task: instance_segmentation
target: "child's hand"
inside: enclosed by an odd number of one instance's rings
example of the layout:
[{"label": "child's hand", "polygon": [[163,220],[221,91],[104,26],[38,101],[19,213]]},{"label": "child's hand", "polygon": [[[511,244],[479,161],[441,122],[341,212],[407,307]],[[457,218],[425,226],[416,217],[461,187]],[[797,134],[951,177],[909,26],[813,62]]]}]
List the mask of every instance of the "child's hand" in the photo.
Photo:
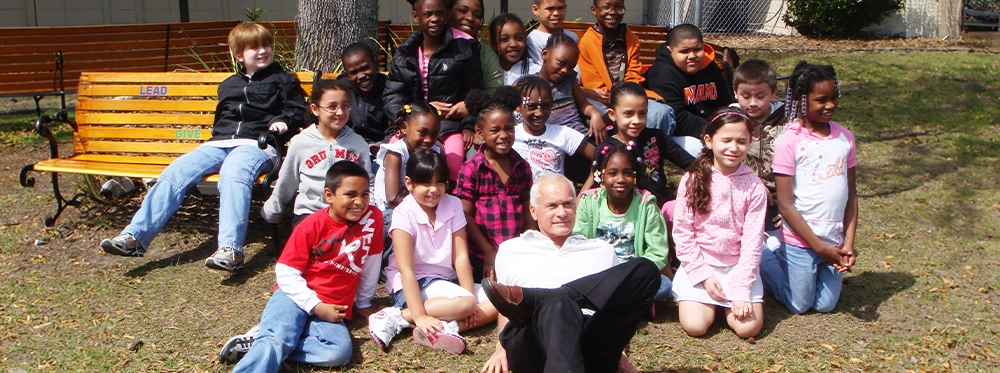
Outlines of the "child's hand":
[{"label": "child's hand", "polygon": [[370,152],[373,154],[377,154],[382,144],[381,142],[377,142],[375,143],[371,143],[368,145],[369,147]]},{"label": "child's hand", "polygon": [[464,150],[468,150],[472,147],[474,138],[475,136],[475,132],[471,130],[465,129],[463,129],[462,134],[462,138],[464,145]]},{"label": "child's hand", "polygon": [[704,281],[703,285],[706,290],[711,298],[717,301],[722,302],[728,301],[718,280],[713,276]]},{"label": "child's hand", "polygon": [[334,323],[342,321],[346,316],[347,306],[322,303],[318,303],[313,309],[313,313],[322,320]]},{"label": "child's hand", "polygon": [[495,255],[492,259],[484,255],[483,262],[483,277],[488,278],[494,280],[496,279],[495,268]]},{"label": "child's hand", "polygon": [[470,315],[461,321],[466,327],[470,329],[476,327],[481,316],[483,316],[483,311],[478,307],[476,307],[474,312]]},{"label": "child's hand", "polygon": [[824,245],[813,249],[823,260],[840,272],[846,271],[846,269],[843,265],[843,257],[846,252],[838,248],[826,245]]},{"label": "child's hand", "polygon": [[443,332],[443,322],[438,319],[428,315],[423,315],[414,320],[417,327],[424,331],[426,333],[438,333]]},{"label": "child's hand", "polygon": [[458,120],[464,118],[469,114],[464,101],[457,103],[452,105],[450,110],[446,116],[445,114],[445,119]]},{"label": "child's hand", "polygon": [[779,214],[775,216],[776,217],[772,219],[772,222],[774,222],[774,228],[781,228],[782,224],[782,216],[779,212]]},{"label": "child's hand", "polygon": [[606,105],[608,104],[609,100],[609,94],[604,90],[600,88],[583,88],[584,93],[587,98],[593,100],[598,101]]},{"label": "child's hand", "polygon": [[731,303],[731,310],[734,317],[738,320],[743,320],[753,316],[753,310],[752,303],[744,302],[739,302],[735,301]]},{"label": "child's hand", "polygon": [[857,259],[856,252],[852,249],[848,249],[844,248],[846,249],[841,249],[844,254],[842,254],[841,264],[843,268],[840,272],[845,272],[850,270],[856,262],[856,257]]},{"label": "child's hand", "polygon": [[269,127],[269,131],[274,132],[281,134],[285,133],[288,129],[288,125],[284,122],[277,121],[277,122],[272,123]]},{"label": "child's hand", "polygon": [[602,116],[595,109],[595,113],[591,114],[590,123],[590,128],[587,135],[594,137],[597,144],[601,143],[605,140],[607,133],[606,125],[604,121]]},{"label": "child's hand", "polygon": [[361,318],[367,322],[368,318],[373,314],[386,307],[379,305],[373,305],[366,308],[355,308],[354,312],[357,316]]},{"label": "child's hand", "polygon": [[432,101],[428,103],[439,111],[439,115],[443,118],[447,118],[451,110],[453,105],[449,103],[438,101]]}]

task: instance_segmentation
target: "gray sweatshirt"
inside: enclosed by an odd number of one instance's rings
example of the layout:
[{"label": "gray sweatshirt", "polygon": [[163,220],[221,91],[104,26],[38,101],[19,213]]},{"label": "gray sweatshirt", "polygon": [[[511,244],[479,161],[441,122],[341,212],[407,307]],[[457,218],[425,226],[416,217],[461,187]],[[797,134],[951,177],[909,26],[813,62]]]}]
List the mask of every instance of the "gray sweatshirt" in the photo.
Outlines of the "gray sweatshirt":
[{"label": "gray sweatshirt", "polygon": [[327,142],[313,124],[291,139],[286,156],[283,161],[277,182],[273,192],[260,211],[261,216],[268,222],[279,223],[283,212],[294,195],[295,202],[293,211],[295,215],[307,215],[327,206],[323,193],[327,171],[335,163],[342,160],[349,160],[359,164],[368,171],[370,180],[374,177],[371,173],[370,152],[367,142],[350,128],[345,126],[339,136],[332,142]]}]

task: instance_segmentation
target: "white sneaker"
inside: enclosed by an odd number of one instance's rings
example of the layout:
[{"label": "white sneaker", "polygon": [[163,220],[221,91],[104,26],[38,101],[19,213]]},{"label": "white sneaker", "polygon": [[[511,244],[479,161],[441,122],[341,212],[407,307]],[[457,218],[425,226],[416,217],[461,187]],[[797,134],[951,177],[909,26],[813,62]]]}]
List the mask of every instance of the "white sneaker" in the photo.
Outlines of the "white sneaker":
[{"label": "white sneaker", "polygon": [[369,317],[368,323],[368,327],[370,335],[379,345],[383,352],[386,352],[393,338],[410,325],[402,316],[400,308],[390,307],[385,308]]}]

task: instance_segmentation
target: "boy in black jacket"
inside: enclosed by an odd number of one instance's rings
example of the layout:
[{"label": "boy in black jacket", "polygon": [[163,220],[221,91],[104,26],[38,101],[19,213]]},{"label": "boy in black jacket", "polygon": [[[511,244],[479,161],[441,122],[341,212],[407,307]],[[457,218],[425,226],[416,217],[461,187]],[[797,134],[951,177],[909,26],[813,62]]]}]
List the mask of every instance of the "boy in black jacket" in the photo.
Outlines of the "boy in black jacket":
[{"label": "boy in black jacket", "polygon": [[377,154],[377,145],[383,143],[387,137],[392,135],[390,128],[391,118],[387,115],[383,98],[386,84],[386,76],[378,72],[378,64],[375,58],[375,53],[368,45],[361,42],[356,42],[345,47],[340,55],[344,71],[337,79],[350,88],[349,92],[351,108],[349,125],[371,145],[373,145],[372,154]]},{"label": "boy in black jacket", "polygon": [[[666,42],[656,50],[656,60],[644,75],[647,88],[657,93],[674,109],[676,124],[674,129],[663,129],[666,134],[677,137],[686,136],[699,138],[706,124],[707,116],[719,108],[726,107],[735,101],[731,82],[732,72],[727,63],[715,60],[715,51],[708,45],[704,43],[702,34],[696,26],[689,24],[681,24],[668,31]],[[701,143],[699,139],[697,145],[700,154]]]},{"label": "boy in black jacket", "polygon": [[304,97],[299,81],[272,60],[273,33],[263,26],[253,23],[244,23],[235,27],[229,34],[229,44],[232,54],[243,67],[238,72],[221,83],[218,88],[218,103],[211,138],[202,145],[172,162],[161,174],[155,185],[150,189],[130,224],[116,238],[103,240],[100,245],[106,253],[124,256],[143,256],[152,241],[183,201],[186,191],[209,175],[217,173],[221,176],[218,184],[220,199],[218,250],[205,261],[209,268],[231,271],[240,270],[244,261],[243,245],[247,226],[252,187],[258,176],[272,170],[279,156],[274,148],[258,149],[257,139],[268,131],[280,134],[301,128],[305,109]]}]

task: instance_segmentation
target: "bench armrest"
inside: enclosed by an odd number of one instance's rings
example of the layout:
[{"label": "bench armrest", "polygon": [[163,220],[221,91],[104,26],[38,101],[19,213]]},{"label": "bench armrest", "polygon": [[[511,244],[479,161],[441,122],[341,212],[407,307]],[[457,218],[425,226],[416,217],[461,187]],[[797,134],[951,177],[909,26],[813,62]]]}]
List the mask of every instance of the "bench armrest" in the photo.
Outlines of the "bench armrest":
[{"label": "bench armrest", "polygon": [[45,137],[48,140],[50,148],[50,157],[53,159],[59,158],[58,153],[58,145],[51,131],[48,127],[49,124],[54,123],[70,123],[74,128],[74,132],[76,128],[75,124],[68,121],[68,115],[67,110],[62,110],[53,116],[46,115],[40,116],[36,122],[35,127],[36,132],[41,136]]},{"label": "bench armrest", "polygon": [[266,133],[261,135],[258,139],[258,147],[262,150],[266,149],[269,144],[275,148],[277,155],[277,161],[273,168],[264,179],[264,184],[267,196],[270,196],[270,186],[273,181],[277,180],[285,153],[284,145],[279,134],[269,131]]}]

